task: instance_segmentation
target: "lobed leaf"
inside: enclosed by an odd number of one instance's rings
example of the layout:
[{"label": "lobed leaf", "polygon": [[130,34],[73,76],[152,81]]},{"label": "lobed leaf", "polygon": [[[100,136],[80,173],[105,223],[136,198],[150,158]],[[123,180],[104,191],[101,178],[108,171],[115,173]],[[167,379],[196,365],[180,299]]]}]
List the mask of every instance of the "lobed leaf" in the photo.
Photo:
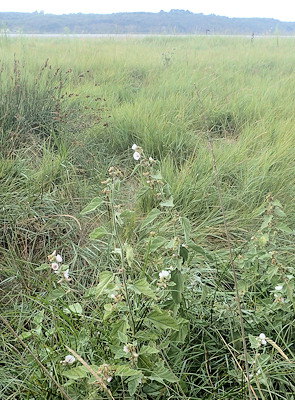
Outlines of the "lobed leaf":
[{"label": "lobed leaf", "polygon": [[167,311],[156,308],[156,309],[149,313],[146,318],[149,321],[156,327],[162,329],[171,329],[176,331],[180,330],[179,329],[178,321],[171,316]]},{"label": "lobed leaf", "polygon": [[143,278],[139,280],[138,280],[132,285],[130,285],[130,289],[139,294],[142,294],[148,297],[150,297],[154,299],[156,299],[156,295],[155,293],[146,279],[147,278]]}]

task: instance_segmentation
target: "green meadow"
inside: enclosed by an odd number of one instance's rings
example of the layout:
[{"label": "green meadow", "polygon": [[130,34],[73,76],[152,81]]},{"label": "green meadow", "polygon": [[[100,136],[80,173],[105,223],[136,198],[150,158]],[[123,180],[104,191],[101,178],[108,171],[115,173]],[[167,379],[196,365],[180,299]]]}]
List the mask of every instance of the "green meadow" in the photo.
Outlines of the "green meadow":
[{"label": "green meadow", "polygon": [[0,398],[4,400],[93,400],[97,399],[156,400],[198,399],[219,400],[295,400],[294,342],[295,180],[295,38],[186,37],[102,38],[10,38],[3,35],[0,40]]}]

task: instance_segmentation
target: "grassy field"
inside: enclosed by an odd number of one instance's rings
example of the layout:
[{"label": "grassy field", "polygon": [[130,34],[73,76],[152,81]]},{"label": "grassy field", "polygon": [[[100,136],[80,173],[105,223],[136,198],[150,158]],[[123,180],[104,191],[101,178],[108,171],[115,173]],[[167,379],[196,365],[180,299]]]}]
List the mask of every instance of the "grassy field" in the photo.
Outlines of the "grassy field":
[{"label": "grassy field", "polygon": [[0,351],[0,398],[5,400],[104,399],[224,399],[295,400],[294,342],[295,124],[295,38],[270,38],[260,39],[213,37],[151,37],[131,39],[9,38],[2,36],[0,40],[0,305],[1,334]]}]

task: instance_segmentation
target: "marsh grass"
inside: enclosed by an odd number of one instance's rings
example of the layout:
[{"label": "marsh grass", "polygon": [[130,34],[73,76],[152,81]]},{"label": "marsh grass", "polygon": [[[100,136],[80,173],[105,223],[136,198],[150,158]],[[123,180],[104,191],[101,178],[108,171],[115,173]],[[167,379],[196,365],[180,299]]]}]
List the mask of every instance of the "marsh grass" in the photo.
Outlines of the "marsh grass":
[{"label": "marsh grass", "polygon": [[[119,210],[129,211],[124,239],[134,248],[139,258],[134,275],[138,274],[146,249],[141,241],[144,234],[135,228],[159,202],[146,183],[146,178],[137,170],[132,174],[135,165],[130,147],[134,143],[140,145],[147,155],[159,160],[162,176],[174,201],[173,213],[167,213],[159,226],[155,222],[150,228],[169,241],[176,235],[186,241],[182,228],[175,223],[175,214],[190,219],[190,238],[199,248],[191,249],[186,272],[190,278],[182,307],[190,324],[190,333],[181,345],[172,342],[168,350],[160,349],[171,370],[180,378],[179,384],[151,382],[134,399],[247,399],[246,384],[240,370],[244,365],[239,322],[236,311],[233,278],[229,266],[225,232],[208,139],[213,141],[224,210],[238,268],[246,334],[256,336],[264,332],[284,349],[291,362],[287,361],[269,344],[255,365],[255,349],[248,344],[251,370],[255,376],[253,385],[259,399],[290,400],[294,399],[294,325],[294,302],[293,298],[295,203],[294,62],[293,39],[282,39],[278,47],[275,38],[256,40],[218,37],[176,38],[157,37],[125,40],[103,39],[14,39],[1,37],[0,42],[1,73],[0,78],[0,218],[1,312],[19,336],[42,325],[41,333],[22,339],[61,385],[68,382],[61,373],[60,361],[65,357],[64,344],[79,351],[91,363],[101,363],[110,357],[109,343],[110,331],[100,332],[102,303],[89,302],[84,299],[85,290],[98,284],[101,270],[117,267],[112,249],[88,237],[94,228],[108,222],[109,209],[82,217],[81,211],[90,200],[100,194],[110,166],[118,166],[124,174],[124,186],[115,200]],[[28,350],[3,326],[1,337],[0,397],[4,399],[37,400],[62,398],[54,383],[46,377]],[[61,249],[74,277],[73,289],[63,298],[48,301],[48,296],[55,287],[50,271],[35,271],[55,248]],[[263,219],[262,208],[269,193],[281,203],[286,214],[276,225],[264,227],[271,236],[266,244],[253,250],[252,237],[264,235],[260,230]],[[73,400],[103,398],[86,381],[64,387]],[[284,275],[290,301],[287,305],[273,304],[273,288]],[[131,399],[123,379],[112,384],[116,398]],[[83,305],[83,317],[65,313],[64,308],[77,301]],[[269,260],[270,251],[278,254],[277,261]],[[41,323],[37,317],[45,312]]]}]

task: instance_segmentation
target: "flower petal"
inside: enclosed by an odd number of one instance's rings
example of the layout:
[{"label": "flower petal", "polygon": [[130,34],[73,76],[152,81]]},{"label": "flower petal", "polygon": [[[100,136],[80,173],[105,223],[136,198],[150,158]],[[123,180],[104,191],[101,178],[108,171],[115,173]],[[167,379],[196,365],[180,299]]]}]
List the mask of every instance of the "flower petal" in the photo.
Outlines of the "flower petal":
[{"label": "flower petal", "polygon": [[135,151],[133,155],[133,158],[137,161],[141,158],[141,154],[139,152]]}]

